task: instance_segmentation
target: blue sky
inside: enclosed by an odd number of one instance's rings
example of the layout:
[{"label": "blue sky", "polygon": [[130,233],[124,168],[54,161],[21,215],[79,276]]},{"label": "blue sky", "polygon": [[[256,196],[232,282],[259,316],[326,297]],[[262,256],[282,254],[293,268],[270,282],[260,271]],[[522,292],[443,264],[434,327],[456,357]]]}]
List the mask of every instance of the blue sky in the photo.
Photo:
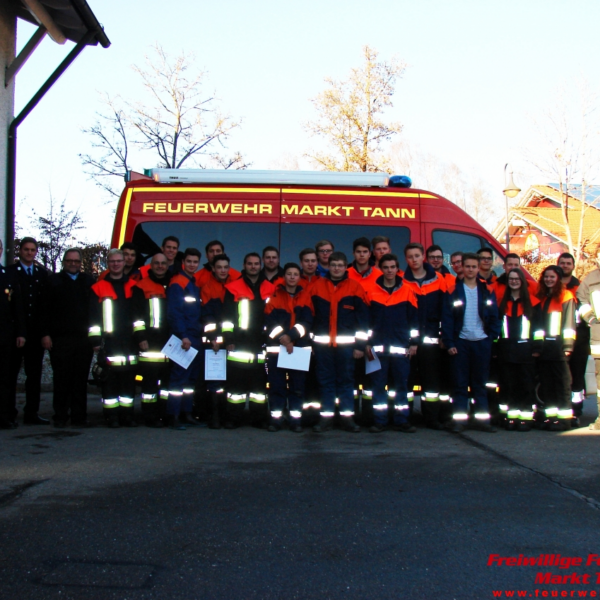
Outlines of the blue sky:
[{"label": "blue sky", "polygon": [[[152,43],[159,42],[168,52],[193,51],[198,65],[210,73],[210,84],[231,114],[243,120],[243,127],[230,139],[230,150],[241,150],[255,168],[270,168],[281,154],[301,156],[312,144],[301,124],[315,116],[309,100],[324,89],[324,77],[344,78],[361,60],[361,47],[367,43],[378,50],[382,59],[397,55],[409,65],[398,85],[389,118],[404,124],[403,136],[420,148],[479,175],[502,203],[503,166],[510,161],[521,176],[520,187],[543,180],[524,163],[522,149],[531,145],[529,117],[550,99],[557,84],[581,75],[593,82],[600,78],[596,33],[600,15],[600,5],[594,0],[453,1],[423,0],[419,2],[371,0],[367,3],[353,0],[287,3],[262,0],[205,2],[88,0],[113,45],[107,50],[97,47],[86,49],[19,129],[17,199],[22,201],[18,215],[23,226],[30,206],[44,206],[50,186],[56,199],[67,197],[71,207],[80,207],[94,228],[88,237],[109,239],[111,216],[100,191],[84,176],[77,154],[88,151],[89,140],[80,130],[93,123],[95,111],[101,109],[99,92],[133,98],[140,96],[130,64],[141,64]],[[46,39],[17,77],[16,113],[20,109],[70,49]],[[20,26],[18,46],[25,44],[33,28]],[[152,165],[134,164],[139,170]]]}]

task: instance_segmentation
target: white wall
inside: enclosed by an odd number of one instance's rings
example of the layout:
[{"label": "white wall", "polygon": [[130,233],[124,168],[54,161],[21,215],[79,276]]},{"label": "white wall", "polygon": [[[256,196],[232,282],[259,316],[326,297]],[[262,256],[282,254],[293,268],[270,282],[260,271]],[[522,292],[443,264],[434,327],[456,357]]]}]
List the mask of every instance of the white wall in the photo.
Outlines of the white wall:
[{"label": "white wall", "polygon": [[11,63],[15,55],[16,33],[16,18],[11,9],[6,3],[0,2],[0,236],[6,248],[6,224],[5,220],[6,210],[6,183],[7,161],[7,143],[8,127],[13,117],[14,105],[14,78],[7,88],[4,84],[5,67]]}]

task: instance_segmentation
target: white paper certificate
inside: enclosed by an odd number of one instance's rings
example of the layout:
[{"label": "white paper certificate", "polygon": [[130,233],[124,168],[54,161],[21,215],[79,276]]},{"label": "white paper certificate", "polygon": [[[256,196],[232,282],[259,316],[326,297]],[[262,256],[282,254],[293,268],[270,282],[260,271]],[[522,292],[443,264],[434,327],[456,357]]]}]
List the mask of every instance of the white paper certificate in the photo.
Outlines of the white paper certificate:
[{"label": "white paper certificate", "polygon": [[195,348],[191,347],[186,352],[181,346],[182,340],[173,335],[172,335],[161,351],[165,355],[172,360],[185,369],[187,369],[199,352]]},{"label": "white paper certificate", "polygon": [[294,347],[292,353],[289,355],[285,346],[280,346],[280,350],[278,358],[277,367],[282,368],[296,370],[308,371],[309,369],[311,353],[311,348],[306,348]]},{"label": "white paper certificate", "polygon": [[207,349],[205,352],[205,380],[215,380],[222,381],[226,380],[226,374],[227,352],[223,349],[215,353],[213,350]]},{"label": "white paper certificate", "polygon": [[365,370],[366,374],[372,373],[381,369],[381,364],[379,359],[376,353],[372,349],[372,352],[374,359],[370,361],[365,353]]}]

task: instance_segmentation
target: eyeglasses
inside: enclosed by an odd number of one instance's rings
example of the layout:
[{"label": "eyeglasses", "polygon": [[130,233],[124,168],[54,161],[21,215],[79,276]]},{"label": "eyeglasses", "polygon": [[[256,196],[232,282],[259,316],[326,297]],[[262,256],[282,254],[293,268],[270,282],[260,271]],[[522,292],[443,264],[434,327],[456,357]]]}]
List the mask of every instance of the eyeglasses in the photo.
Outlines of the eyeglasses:
[{"label": "eyeglasses", "polygon": [[319,249],[319,251],[318,252],[322,254],[328,254],[333,252],[333,250],[331,249]]},{"label": "eyeglasses", "polygon": [[443,255],[431,255],[427,258],[429,258],[429,260],[443,260]]},{"label": "eyeglasses", "polygon": [[453,261],[452,260],[451,265],[455,266],[453,265],[458,265],[462,264],[462,260],[455,260],[457,261]]}]

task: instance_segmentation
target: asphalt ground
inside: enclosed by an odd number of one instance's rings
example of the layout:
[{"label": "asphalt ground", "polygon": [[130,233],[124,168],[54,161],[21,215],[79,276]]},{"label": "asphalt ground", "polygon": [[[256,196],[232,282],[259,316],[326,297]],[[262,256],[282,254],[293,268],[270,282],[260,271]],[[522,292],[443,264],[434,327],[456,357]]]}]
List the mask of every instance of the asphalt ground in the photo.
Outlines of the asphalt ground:
[{"label": "asphalt ground", "polygon": [[[183,432],[145,428],[112,430],[100,426],[84,430],[21,425],[16,431],[0,431],[0,597],[21,600],[55,598],[102,600],[155,598],[162,599],[492,598],[494,591],[523,590],[535,597],[535,590],[600,591],[595,575],[600,565],[566,569],[554,567],[486,566],[491,553],[506,556],[552,554],[584,558],[600,551],[600,433],[583,428],[563,433],[498,431],[495,435],[471,430],[458,435],[421,429],[415,434],[330,431],[324,434],[259,431],[248,427],[232,431],[191,428]],[[590,573],[592,585],[535,585],[537,572]],[[596,416],[595,396],[585,401],[584,425]],[[51,417],[50,394],[45,394],[40,415]],[[92,419],[100,421],[99,400],[90,399]]]}]

